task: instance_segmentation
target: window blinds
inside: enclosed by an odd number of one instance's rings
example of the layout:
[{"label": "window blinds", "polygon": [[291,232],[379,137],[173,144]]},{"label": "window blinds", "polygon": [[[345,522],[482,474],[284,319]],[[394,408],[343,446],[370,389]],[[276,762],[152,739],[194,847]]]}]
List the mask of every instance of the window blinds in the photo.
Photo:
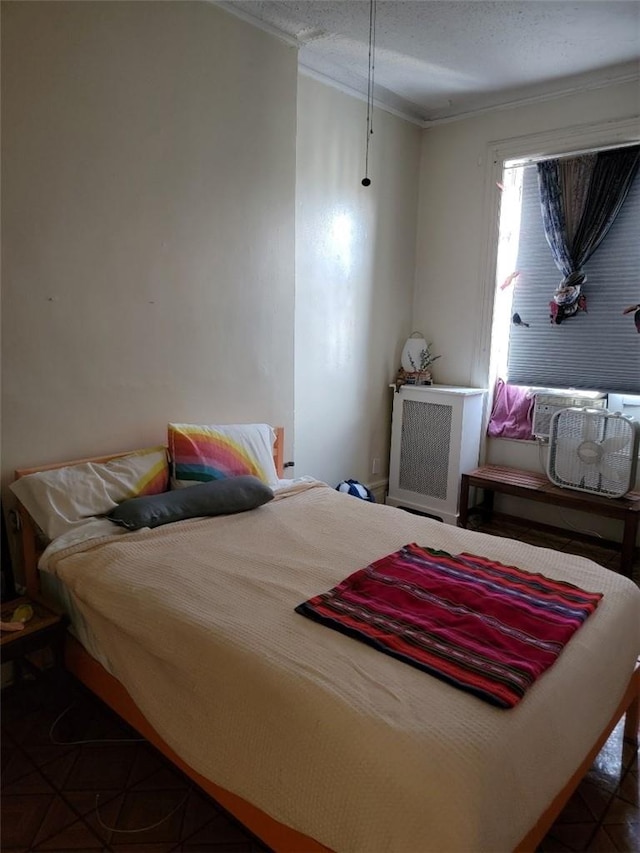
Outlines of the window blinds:
[{"label": "window blinds", "polygon": [[604,240],[584,266],[587,277],[583,290],[587,299],[587,312],[580,312],[560,325],[552,325],[549,320],[549,303],[562,275],[553,262],[543,229],[536,168],[535,164],[524,167],[522,207],[517,269],[520,273],[515,283],[512,314],[518,313],[523,325],[510,325],[508,361],[508,382],[512,384],[618,392],[640,394],[640,339],[631,314],[623,315],[624,307],[640,303],[640,173],[636,177],[618,216]]}]

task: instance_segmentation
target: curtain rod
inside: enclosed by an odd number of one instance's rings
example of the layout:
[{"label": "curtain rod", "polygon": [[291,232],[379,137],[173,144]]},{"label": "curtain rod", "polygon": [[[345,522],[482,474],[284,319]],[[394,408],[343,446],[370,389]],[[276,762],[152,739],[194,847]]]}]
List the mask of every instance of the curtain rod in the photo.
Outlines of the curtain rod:
[{"label": "curtain rod", "polygon": [[599,153],[605,151],[619,150],[625,148],[640,146],[640,140],[635,140],[617,144],[609,144],[577,150],[560,154],[554,154],[524,157],[505,160],[504,167],[506,169],[523,167],[554,159],[562,160],[577,157],[582,155]]}]

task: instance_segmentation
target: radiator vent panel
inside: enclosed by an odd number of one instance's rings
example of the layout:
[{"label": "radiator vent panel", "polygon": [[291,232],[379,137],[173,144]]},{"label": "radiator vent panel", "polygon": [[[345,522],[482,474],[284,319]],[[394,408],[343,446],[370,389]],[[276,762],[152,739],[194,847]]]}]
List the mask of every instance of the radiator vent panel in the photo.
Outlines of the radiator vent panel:
[{"label": "radiator vent panel", "polygon": [[452,418],[452,406],[422,401],[404,400],[403,411],[399,469],[399,488],[419,494],[443,500],[447,498],[448,471]]}]

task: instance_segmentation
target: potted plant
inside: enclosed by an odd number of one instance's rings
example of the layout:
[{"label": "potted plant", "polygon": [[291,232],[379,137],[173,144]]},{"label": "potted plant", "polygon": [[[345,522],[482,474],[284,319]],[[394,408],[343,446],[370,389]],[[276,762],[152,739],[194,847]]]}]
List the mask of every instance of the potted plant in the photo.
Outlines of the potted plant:
[{"label": "potted plant", "polygon": [[415,384],[422,385],[432,385],[432,376],[430,368],[434,361],[441,357],[433,354],[431,350],[432,344],[428,342],[425,347],[420,350],[417,364],[410,352],[408,356],[412,369],[415,375],[414,380]]}]

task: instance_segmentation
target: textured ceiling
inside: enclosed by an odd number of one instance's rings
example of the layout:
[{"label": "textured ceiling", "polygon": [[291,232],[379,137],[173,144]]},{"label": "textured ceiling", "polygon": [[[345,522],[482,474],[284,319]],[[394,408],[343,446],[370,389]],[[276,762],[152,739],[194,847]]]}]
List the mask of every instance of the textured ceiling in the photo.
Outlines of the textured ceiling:
[{"label": "textured ceiling", "polygon": [[[376,0],[375,102],[420,123],[449,119],[482,110],[625,80],[639,80],[639,107],[640,103],[640,0],[587,0],[552,2],[541,0],[487,2],[483,0],[422,0]],[[307,0],[303,2],[261,2],[257,0],[229,0],[218,5],[298,45],[300,68],[366,96],[370,0]]]}]

